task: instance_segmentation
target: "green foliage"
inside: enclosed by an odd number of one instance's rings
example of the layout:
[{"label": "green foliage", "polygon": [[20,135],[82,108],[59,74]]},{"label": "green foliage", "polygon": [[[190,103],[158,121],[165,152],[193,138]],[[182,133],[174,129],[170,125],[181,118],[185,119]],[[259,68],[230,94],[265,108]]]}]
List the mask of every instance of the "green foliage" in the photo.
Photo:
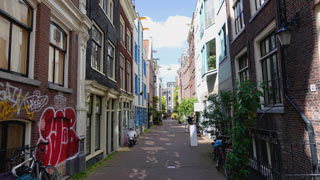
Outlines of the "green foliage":
[{"label": "green foliage", "polygon": [[156,111],[154,114],[154,118],[153,121],[155,125],[162,125],[162,119],[161,112],[160,111]]},{"label": "green foliage", "polygon": [[197,102],[197,99],[193,98],[185,98],[187,99],[183,99],[179,105],[178,110],[180,116],[188,116],[193,114],[194,110],[194,103]]},{"label": "green foliage", "polygon": [[166,112],[166,104],[164,96],[162,96],[161,99],[162,109],[162,113],[165,114]]},{"label": "green foliage", "polygon": [[178,114],[174,112],[173,114],[172,112],[171,118],[174,119],[178,119],[179,117],[179,115]]},{"label": "green foliage", "polygon": [[178,86],[175,87],[174,96],[174,112],[178,112],[179,104],[179,93],[178,89],[179,91]]},{"label": "green foliage", "polygon": [[[240,83],[236,83],[233,90],[228,92],[222,91],[219,92],[220,96],[216,95],[212,95],[208,97],[209,104],[210,104],[204,112],[205,122],[203,123],[206,127],[214,125],[218,130],[218,131],[222,132],[224,127],[229,127],[228,131],[230,132],[231,136],[232,146],[232,150],[227,154],[228,158],[227,167],[230,173],[230,179],[236,180],[247,179],[249,172],[248,167],[250,152],[250,148],[252,147],[250,135],[249,128],[255,125],[256,119],[256,110],[261,108],[260,98],[263,94],[256,85],[248,80]],[[231,113],[233,109],[233,116]]]},{"label": "green foliage", "polygon": [[208,65],[210,70],[215,69],[216,69],[216,56],[215,55],[211,55],[210,57],[209,55],[208,61]]}]

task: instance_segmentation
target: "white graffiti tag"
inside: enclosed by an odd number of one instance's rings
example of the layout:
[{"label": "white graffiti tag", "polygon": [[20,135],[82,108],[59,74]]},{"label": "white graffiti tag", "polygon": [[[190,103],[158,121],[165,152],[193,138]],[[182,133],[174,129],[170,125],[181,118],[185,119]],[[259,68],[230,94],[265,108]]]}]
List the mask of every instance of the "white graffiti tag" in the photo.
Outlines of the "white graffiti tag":
[{"label": "white graffiti tag", "polygon": [[40,91],[36,90],[33,92],[33,96],[26,97],[24,100],[24,105],[26,106],[28,105],[30,111],[37,112],[39,112],[48,102],[48,97],[47,95],[43,96],[40,96]]}]

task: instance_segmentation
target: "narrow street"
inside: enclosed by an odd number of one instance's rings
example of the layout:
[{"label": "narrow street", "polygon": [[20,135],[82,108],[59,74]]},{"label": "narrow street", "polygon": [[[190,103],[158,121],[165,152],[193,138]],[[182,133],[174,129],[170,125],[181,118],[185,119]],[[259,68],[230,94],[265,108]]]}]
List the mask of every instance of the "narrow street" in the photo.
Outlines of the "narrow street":
[{"label": "narrow street", "polygon": [[115,155],[112,159],[107,161],[95,170],[95,172],[89,175],[88,180],[100,180],[104,179],[113,180],[139,179],[154,180],[221,180],[225,179],[215,168],[208,153],[211,151],[210,140],[203,138],[198,138],[198,147],[191,147],[189,144],[189,139],[187,130],[184,125],[179,125],[177,121],[169,120],[164,120],[163,125],[154,127],[146,133],[139,137],[137,145],[131,148],[123,148],[120,153]]}]

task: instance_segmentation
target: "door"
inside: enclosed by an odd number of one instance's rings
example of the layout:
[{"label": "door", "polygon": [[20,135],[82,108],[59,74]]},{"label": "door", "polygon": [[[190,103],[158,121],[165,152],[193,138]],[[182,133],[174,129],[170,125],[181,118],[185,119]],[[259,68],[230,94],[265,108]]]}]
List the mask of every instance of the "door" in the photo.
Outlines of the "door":
[{"label": "door", "polygon": [[[17,121],[10,121],[6,122],[1,122],[0,125],[0,160],[1,158],[0,165],[0,173],[6,172],[10,170],[11,169],[10,164],[7,160],[19,154],[14,154],[20,152],[15,152],[17,148],[19,148],[25,145],[25,123]],[[21,159],[16,161],[19,163],[23,161],[23,159]]]},{"label": "door", "polygon": [[119,131],[118,136],[119,146],[121,146],[121,137],[122,133],[121,128],[122,130],[121,125],[122,127],[121,116],[121,111],[119,111],[118,114],[118,133]]},{"label": "door", "polygon": [[114,113],[116,112],[112,111],[111,114],[111,152],[115,151],[114,150]]},{"label": "door", "polygon": [[106,154],[109,154],[108,144],[109,144],[108,134],[109,130],[108,131],[109,125],[108,121],[109,122],[108,120],[109,114],[108,108],[106,111],[107,111],[106,122]]}]

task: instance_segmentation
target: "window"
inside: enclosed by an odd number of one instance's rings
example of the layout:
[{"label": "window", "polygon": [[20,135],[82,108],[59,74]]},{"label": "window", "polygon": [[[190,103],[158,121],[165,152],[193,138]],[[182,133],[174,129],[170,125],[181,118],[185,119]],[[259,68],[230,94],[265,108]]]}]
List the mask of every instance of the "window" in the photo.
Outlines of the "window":
[{"label": "window", "polygon": [[129,62],[127,62],[127,90],[130,94],[131,92],[131,84],[132,80],[131,75],[131,63]]},{"label": "window", "polygon": [[137,57],[138,59],[138,46],[135,42],[134,58],[136,64],[138,62]]},{"label": "window", "polygon": [[[8,121],[4,121],[0,122],[0,160],[1,158],[0,165],[0,173],[7,172],[11,170],[12,169],[10,161],[6,161],[6,160],[18,155],[19,149],[25,145],[25,141],[26,123],[12,120]],[[22,158],[17,158],[15,162],[16,164],[22,163],[24,159]]]},{"label": "window", "polygon": [[214,0],[204,0],[204,4],[205,8],[204,6],[205,14],[205,27],[208,27],[215,22],[214,15]]},{"label": "window", "polygon": [[205,46],[203,46],[203,48],[201,50],[201,54],[202,64],[202,68],[201,69],[202,75],[204,75],[206,71],[206,60],[205,62],[206,57],[205,50]]},{"label": "window", "polygon": [[206,44],[206,54],[207,64],[208,70],[212,70],[216,69],[216,46],[215,39],[214,39],[210,41]]},{"label": "window", "polygon": [[99,4],[104,11],[107,12],[107,0],[99,0]]},{"label": "window", "polygon": [[244,0],[235,0],[236,2],[233,7],[234,11],[234,22],[235,30],[235,34],[238,34],[244,27],[244,20],[243,5],[242,1]]},{"label": "window", "polygon": [[241,56],[238,61],[239,69],[238,73],[239,77],[239,81],[242,82],[248,79],[249,78],[248,63],[248,58],[246,54],[242,56]]},{"label": "window", "polygon": [[91,65],[94,69],[98,71],[103,72],[103,36],[101,32],[97,30],[98,29],[94,26],[92,26],[92,46],[91,61]]},{"label": "window", "polygon": [[200,9],[200,13],[199,11],[200,15],[200,37],[201,39],[204,33],[204,27],[205,27],[204,23],[205,19],[204,20],[204,15],[203,4]]},{"label": "window", "polygon": [[120,87],[121,89],[125,89],[125,59],[123,55],[121,53],[120,56]]},{"label": "window", "polygon": [[20,75],[27,76],[28,75],[29,45],[30,34],[32,31],[32,22],[33,10],[31,6],[27,2],[23,0],[11,0],[9,1],[0,1],[0,70],[15,73]]},{"label": "window", "polygon": [[124,46],[125,44],[125,24],[123,19],[121,15],[120,18],[120,41]]},{"label": "window", "polygon": [[266,0],[254,0],[255,2],[255,10],[258,11],[256,10],[260,9],[261,6],[266,2],[268,1]]},{"label": "window", "polygon": [[226,57],[227,53],[227,49],[226,45],[227,47],[226,40],[226,32],[225,25],[223,25],[223,26],[219,33],[220,45],[220,51],[219,62],[220,62]]},{"label": "window", "polygon": [[101,118],[101,108],[102,104],[101,102],[101,98],[100,96],[96,96],[95,113],[95,151],[99,150],[100,148],[100,134]]},{"label": "window", "polygon": [[135,73],[135,94],[138,95],[138,77]]},{"label": "window", "polygon": [[[129,52],[131,52],[131,31],[130,33],[129,29],[127,29],[127,43],[126,47]],[[138,55],[139,57],[139,54]]]},{"label": "window", "polygon": [[62,86],[64,85],[65,57],[67,45],[67,37],[65,32],[58,26],[54,23],[52,22],[50,25],[50,37],[49,56],[49,60],[48,81],[49,81]]},{"label": "window", "polygon": [[108,77],[114,80],[115,80],[115,61],[114,63],[115,50],[114,46],[109,42],[108,49],[108,54],[107,67],[108,71],[107,74],[108,72]]},{"label": "window", "polygon": [[146,92],[147,94],[146,90],[146,86],[147,85],[143,84],[143,90],[144,94],[143,95],[145,100],[146,98]]},{"label": "window", "polygon": [[279,77],[278,62],[277,57],[276,44],[275,33],[271,33],[270,35],[263,39],[260,43],[260,55],[261,59],[260,60],[262,72],[262,76],[264,85],[266,88],[266,90],[264,90],[264,101],[265,105],[270,105],[274,104],[281,103],[280,90],[279,81]]},{"label": "window", "polygon": [[91,126],[92,110],[92,106],[93,108],[92,104],[93,96],[91,96],[93,95],[89,96],[88,100],[87,104],[88,103],[87,119],[86,124],[86,140],[85,138],[86,142],[86,155],[90,154],[91,152]]},{"label": "window", "polygon": [[113,22],[113,15],[114,5],[112,0],[107,1],[109,2],[108,7],[108,13],[107,13],[109,18],[112,24]]}]

